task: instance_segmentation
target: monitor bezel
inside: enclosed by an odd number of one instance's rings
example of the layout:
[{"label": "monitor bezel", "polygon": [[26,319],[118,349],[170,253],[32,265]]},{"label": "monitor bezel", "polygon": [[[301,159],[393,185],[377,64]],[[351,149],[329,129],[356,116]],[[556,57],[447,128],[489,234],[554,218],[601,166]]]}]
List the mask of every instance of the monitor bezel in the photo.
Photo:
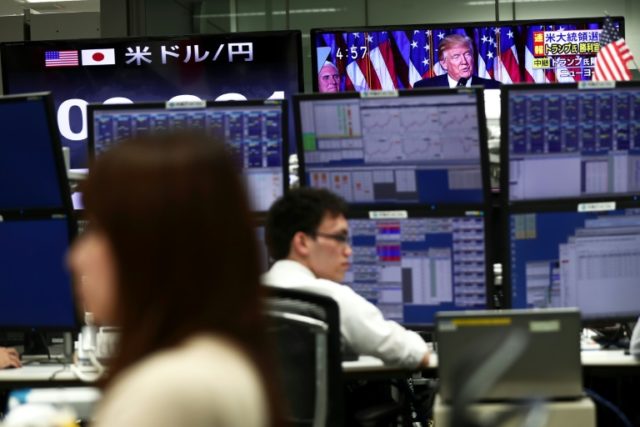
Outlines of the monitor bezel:
[{"label": "monitor bezel", "polygon": [[[493,234],[492,229],[491,208],[477,206],[470,208],[464,208],[449,206],[402,206],[389,209],[380,207],[376,205],[358,206],[349,205],[346,217],[347,220],[358,219],[370,219],[370,212],[380,212],[389,211],[393,212],[406,211],[406,218],[392,217],[387,219],[391,221],[406,219],[424,219],[446,217],[482,217],[484,224],[485,281],[485,310],[496,308],[494,296],[495,289],[492,259],[493,261],[492,245],[488,242]],[[439,311],[435,311],[433,323],[415,323],[399,322],[406,328],[415,331],[429,333],[434,332],[436,317]],[[471,309],[469,308],[460,308],[460,311]],[[474,309],[483,309],[475,307]]]},{"label": "monitor bezel", "polygon": [[[423,88],[412,90],[405,90],[385,92],[379,92],[380,96],[371,96],[371,92],[347,92],[299,94],[293,97],[296,139],[296,147],[298,159],[298,174],[300,181],[300,186],[308,186],[306,173],[305,154],[303,145],[302,128],[300,109],[300,102],[344,99],[383,99],[386,92],[389,98],[404,97],[450,95],[474,93],[477,101],[476,107],[479,133],[480,162],[482,185],[482,203],[452,203],[428,204],[433,208],[450,206],[462,210],[471,210],[488,207],[491,192],[490,185],[489,157],[483,88],[474,86],[470,88]],[[393,210],[399,207],[406,206],[418,207],[425,204],[420,202],[412,203],[350,203],[350,206],[371,206],[375,205],[377,210]]]},{"label": "monitor bezel", "polygon": [[[614,91],[618,88],[640,88],[640,81],[627,81],[623,82],[603,82],[603,85],[597,84],[587,84],[585,89],[579,89],[580,83],[564,83],[526,84],[502,85],[501,90],[501,111],[500,126],[501,130],[500,143],[500,192],[505,210],[510,204],[537,206],[541,203],[570,200],[579,200],[584,202],[614,199],[619,200],[637,200],[640,196],[640,192],[633,194],[611,194],[607,195],[597,194],[582,197],[546,198],[519,200],[510,200],[510,191],[509,187],[510,175],[509,136],[509,97],[511,92],[526,91],[556,91],[577,90]],[[605,87],[609,84],[613,84],[613,87]]]},{"label": "monitor bezel", "polygon": [[[502,232],[505,237],[508,249],[504,251],[502,262],[502,285],[504,296],[504,308],[513,308],[513,285],[511,277],[512,270],[511,255],[511,248],[512,242],[510,229],[511,223],[511,215],[516,214],[555,212],[560,212],[579,213],[578,206],[587,204],[615,202],[615,210],[634,209],[640,209],[640,199],[632,200],[621,198],[602,198],[596,201],[592,200],[587,201],[582,199],[573,198],[561,200],[545,201],[536,204],[526,203],[516,203],[503,206],[503,217],[501,223]],[[607,315],[585,316],[581,311],[581,318],[584,325],[595,325],[610,324],[611,322],[632,321],[636,321],[640,312],[640,306],[638,312],[632,315],[623,314],[617,315]]]},{"label": "monitor bezel", "polygon": [[[232,108],[253,107],[271,107],[278,106],[281,114],[282,143],[281,147],[282,163],[281,169],[283,189],[281,194],[285,195],[289,188],[289,142],[288,127],[289,105],[287,99],[279,100],[257,100],[235,101],[209,101],[203,102],[202,106],[171,108],[167,102],[147,102],[124,104],[88,104],[87,109],[87,120],[88,134],[87,143],[89,155],[89,172],[91,168],[91,163],[95,161],[95,137],[94,118],[96,112],[105,111],[134,110],[155,109],[169,111],[218,109],[223,110],[228,107]],[[260,218],[266,215],[266,211],[254,211],[254,214]]]},{"label": "monitor bezel", "polygon": [[[310,31],[311,55],[311,60],[312,70],[316,70],[317,58],[317,51],[315,47],[315,41],[319,34],[333,32],[342,32],[346,33],[357,32],[396,31],[409,31],[431,29],[443,29],[469,27],[506,26],[531,25],[551,25],[572,24],[595,23],[604,23],[606,17],[599,17],[561,18],[516,20],[508,21],[483,21],[467,22],[445,23],[430,23],[420,24],[398,25],[357,26],[349,27],[330,27],[312,28]],[[625,24],[623,16],[612,16],[611,20],[620,24],[619,28],[621,36],[625,36]],[[312,72],[312,92],[318,92],[318,77],[316,72]]]}]

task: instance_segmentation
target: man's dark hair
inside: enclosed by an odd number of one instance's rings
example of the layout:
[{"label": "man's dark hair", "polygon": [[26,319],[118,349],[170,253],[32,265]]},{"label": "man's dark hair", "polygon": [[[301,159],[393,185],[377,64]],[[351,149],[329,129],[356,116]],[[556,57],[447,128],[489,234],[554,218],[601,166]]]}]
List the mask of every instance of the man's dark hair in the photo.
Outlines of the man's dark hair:
[{"label": "man's dark hair", "polygon": [[299,188],[290,191],[274,203],[269,210],[266,221],[266,240],[271,257],[276,260],[286,259],[290,251],[290,245],[294,235],[300,231],[310,235],[314,234],[326,214],[333,216],[346,215],[347,209],[347,204],[341,197],[325,189],[305,188]]}]

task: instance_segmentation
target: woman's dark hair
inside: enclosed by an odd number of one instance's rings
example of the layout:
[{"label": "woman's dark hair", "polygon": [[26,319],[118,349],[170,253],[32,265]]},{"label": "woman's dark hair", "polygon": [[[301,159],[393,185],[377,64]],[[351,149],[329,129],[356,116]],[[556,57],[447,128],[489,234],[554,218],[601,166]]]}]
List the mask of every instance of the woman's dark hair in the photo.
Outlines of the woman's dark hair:
[{"label": "woman's dark hair", "polygon": [[260,270],[255,230],[246,191],[229,150],[223,143],[198,134],[185,133],[148,136],[122,143],[103,154],[95,162],[83,190],[85,207],[91,226],[104,233],[110,242],[117,267],[117,305],[115,314],[118,325],[122,328],[118,354],[112,366],[111,377],[151,353],[178,345],[186,338],[199,333],[210,333],[226,337],[245,351],[260,372],[271,409],[271,426],[280,425],[280,407],[272,376],[274,371],[268,346],[262,304],[265,292],[259,281]]},{"label": "woman's dark hair", "polygon": [[267,214],[265,236],[270,255],[275,261],[285,259],[289,255],[291,242],[294,236],[299,231],[313,236],[327,213],[332,216],[347,215],[347,204],[341,197],[325,189],[307,188],[299,188],[290,191],[274,203]]}]

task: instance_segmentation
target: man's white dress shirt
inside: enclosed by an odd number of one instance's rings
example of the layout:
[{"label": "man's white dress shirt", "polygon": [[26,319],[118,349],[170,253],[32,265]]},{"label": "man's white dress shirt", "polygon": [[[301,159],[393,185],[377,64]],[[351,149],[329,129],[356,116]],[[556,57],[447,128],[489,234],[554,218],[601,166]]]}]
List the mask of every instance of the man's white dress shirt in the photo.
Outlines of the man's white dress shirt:
[{"label": "man's white dress shirt", "polygon": [[299,262],[288,260],[280,260],[275,263],[269,271],[262,276],[262,282],[266,285],[280,288],[298,290],[330,297],[338,303],[340,313],[341,333],[347,344],[358,354],[374,356],[382,360],[386,363],[410,368],[414,368],[418,366],[427,352],[427,346],[423,339],[415,332],[407,330],[394,321],[385,320],[379,309],[355,292],[349,287],[329,280],[316,278],[313,272]]}]

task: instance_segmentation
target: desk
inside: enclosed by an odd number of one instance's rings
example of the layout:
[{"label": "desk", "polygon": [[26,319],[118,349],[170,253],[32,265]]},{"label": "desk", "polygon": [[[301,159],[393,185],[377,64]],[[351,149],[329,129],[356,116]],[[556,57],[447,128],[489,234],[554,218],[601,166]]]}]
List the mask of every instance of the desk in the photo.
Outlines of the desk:
[{"label": "desk", "polygon": [[[358,360],[343,362],[342,365],[345,376],[350,379],[359,378],[376,378],[387,377],[391,378],[401,376],[409,376],[419,370],[403,368],[391,365],[385,365],[381,360],[371,356],[361,356]],[[585,370],[607,370],[607,371],[623,369],[632,370],[640,374],[640,360],[635,359],[633,356],[624,354],[624,350],[586,350],[581,352],[581,359],[582,365]],[[437,354],[431,354],[429,367],[421,371],[431,375],[436,372],[438,364],[438,358]]]},{"label": "desk", "polygon": [[60,364],[44,364],[40,365],[27,365],[20,368],[0,370],[0,389],[11,389],[29,387],[74,386],[83,384],[70,369],[70,365]]}]

